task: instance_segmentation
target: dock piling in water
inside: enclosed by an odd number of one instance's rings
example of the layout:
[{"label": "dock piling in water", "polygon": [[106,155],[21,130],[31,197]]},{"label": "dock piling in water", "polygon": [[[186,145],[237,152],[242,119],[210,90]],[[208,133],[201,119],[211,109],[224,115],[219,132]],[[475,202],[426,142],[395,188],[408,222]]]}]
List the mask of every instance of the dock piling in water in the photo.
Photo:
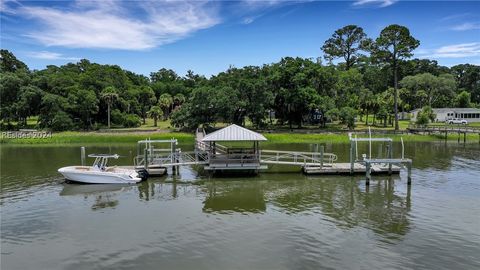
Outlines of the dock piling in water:
[{"label": "dock piling in water", "polygon": [[85,147],[82,146],[81,149],[81,165],[84,166],[85,166]]}]

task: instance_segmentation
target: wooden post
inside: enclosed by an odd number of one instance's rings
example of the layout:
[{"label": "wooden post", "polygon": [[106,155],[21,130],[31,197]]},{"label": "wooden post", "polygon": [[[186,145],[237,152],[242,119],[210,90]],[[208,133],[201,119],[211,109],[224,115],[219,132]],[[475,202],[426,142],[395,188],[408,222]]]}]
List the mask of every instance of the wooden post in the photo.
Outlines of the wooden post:
[{"label": "wooden post", "polygon": [[[388,158],[391,159],[392,159],[393,155],[393,145],[391,140],[388,145]],[[392,175],[392,163],[389,162],[388,169],[388,174],[391,175]]]},{"label": "wooden post", "polygon": [[366,185],[368,186],[370,181],[371,175],[371,166],[370,162],[366,162],[365,164],[366,168]]},{"label": "wooden post", "polygon": [[354,149],[353,149],[354,147],[354,143],[351,139],[350,144],[350,174],[353,174],[354,172]]},{"label": "wooden post", "polygon": [[[174,141],[172,141],[171,144],[171,163],[176,163],[176,154],[177,156],[176,146]],[[177,169],[176,166],[172,166],[172,172],[176,173]]]},{"label": "wooden post", "polygon": [[144,151],[144,168],[148,171],[148,148],[145,148]]},{"label": "wooden post", "polygon": [[466,143],[466,134],[468,133],[464,132],[464,143]]},{"label": "wooden post", "polygon": [[324,152],[324,147],[323,144],[320,148],[320,166],[321,170],[323,168]]},{"label": "wooden post", "polygon": [[407,184],[410,185],[411,185],[411,173],[412,167],[412,163],[411,161],[407,163],[407,168],[408,172],[407,179]]},{"label": "wooden post", "polygon": [[84,166],[85,166],[85,147],[81,147],[81,165]]}]

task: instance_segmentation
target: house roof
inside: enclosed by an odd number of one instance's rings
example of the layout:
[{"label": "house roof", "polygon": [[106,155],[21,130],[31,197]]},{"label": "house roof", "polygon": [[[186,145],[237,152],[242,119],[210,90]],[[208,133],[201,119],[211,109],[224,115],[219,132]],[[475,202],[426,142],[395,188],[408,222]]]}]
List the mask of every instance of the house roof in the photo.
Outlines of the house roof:
[{"label": "house roof", "polygon": [[258,133],[234,124],[231,125],[206,135],[202,140],[203,142],[224,141],[266,141],[267,139],[262,135]]},{"label": "house roof", "polygon": [[[433,112],[438,113],[454,112],[459,113],[480,113],[480,109],[474,108],[432,108]],[[416,109],[411,111],[412,113],[414,112],[421,111],[421,109]]]}]

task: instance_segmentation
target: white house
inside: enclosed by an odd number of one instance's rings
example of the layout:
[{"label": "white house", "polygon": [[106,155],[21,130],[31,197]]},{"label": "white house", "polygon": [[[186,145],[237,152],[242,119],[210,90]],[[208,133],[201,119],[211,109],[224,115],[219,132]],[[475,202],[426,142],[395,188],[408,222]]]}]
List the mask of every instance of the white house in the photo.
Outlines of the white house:
[{"label": "white house", "polygon": [[[449,119],[455,118],[464,119],[470,122],[480,122],[480,109],[472,108],[431,108],[436,115],[435,122],[443,122]],[[417,116],[421,109],[416,109],[410,112],[412,121],[416,121]]]}]

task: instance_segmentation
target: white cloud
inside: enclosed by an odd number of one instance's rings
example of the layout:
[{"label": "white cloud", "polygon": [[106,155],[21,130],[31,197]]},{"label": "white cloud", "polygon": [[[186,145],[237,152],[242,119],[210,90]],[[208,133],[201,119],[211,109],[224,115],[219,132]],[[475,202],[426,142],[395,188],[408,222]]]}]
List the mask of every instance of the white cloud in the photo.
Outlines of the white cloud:
[{"label": "white cloud", "polygon": [[53,52],[45,51],[40,51],[38,52],[29,52],[28,55],[33,58],[48,60],[69,60],[76,61],[80,59],[81,58],[75,57],[69,57],[65,56],[62,54]]},{"label": "white cloud", "polygon": [[480,29],[480,23],[473,23],[467,22],[462,24],[456,25],[450,28],[452,30],[459,31],[476,30]]},{"label": "white cloud", "polygon": [[249,24],[255,21],[256,18],[254,17],[247,17],[243,19],[242,22],[244,24]]},{"label": "white cloud", "polygon": [[443,17],[438,21],[445,21],[458,20],[458,19],[466,17],[469,17],[473,14],[469,13],[461,13],[457,14],[454,14]]},{"label": "white cloud", "polygon": [[392,5],[398,1],[399,0],[356,0],[353,4],[353,6],[360,6],[373,5],[381,7],[386,7]]},{"label": "white cloud", "polygon": [[15,14],[15,10],[14,6],[19,5],[19,2],[16,0],[0,0],[0,13],[9,14]]},{"label": "white cloud", "polygon": [[428,58],[463,58],[480,56],[480,42],[474,42],[470,43],[456,44],[453,45],[443,46],[439,48],[431,50],[422,50],[422,56]]},{"label": "white cloud", "polygon": [[28,33],[27,36],[31,37],[48,46],[60,46],[74,48],[95,48],[137,50],[149,49],[181,39],[196,31],[216,25],[219,21],[215,6],[204,2],[197,1],[193,2],[165,1],[160,2],[146,1],[126,2],[129,6],[125,6],[124,2],[110,0],[106,1],[77,1],[71,8],[63,10],[53,8],[37,7],[22,7],[19,11],[26,15],[41,22],[44,27],[40,30]]}]

